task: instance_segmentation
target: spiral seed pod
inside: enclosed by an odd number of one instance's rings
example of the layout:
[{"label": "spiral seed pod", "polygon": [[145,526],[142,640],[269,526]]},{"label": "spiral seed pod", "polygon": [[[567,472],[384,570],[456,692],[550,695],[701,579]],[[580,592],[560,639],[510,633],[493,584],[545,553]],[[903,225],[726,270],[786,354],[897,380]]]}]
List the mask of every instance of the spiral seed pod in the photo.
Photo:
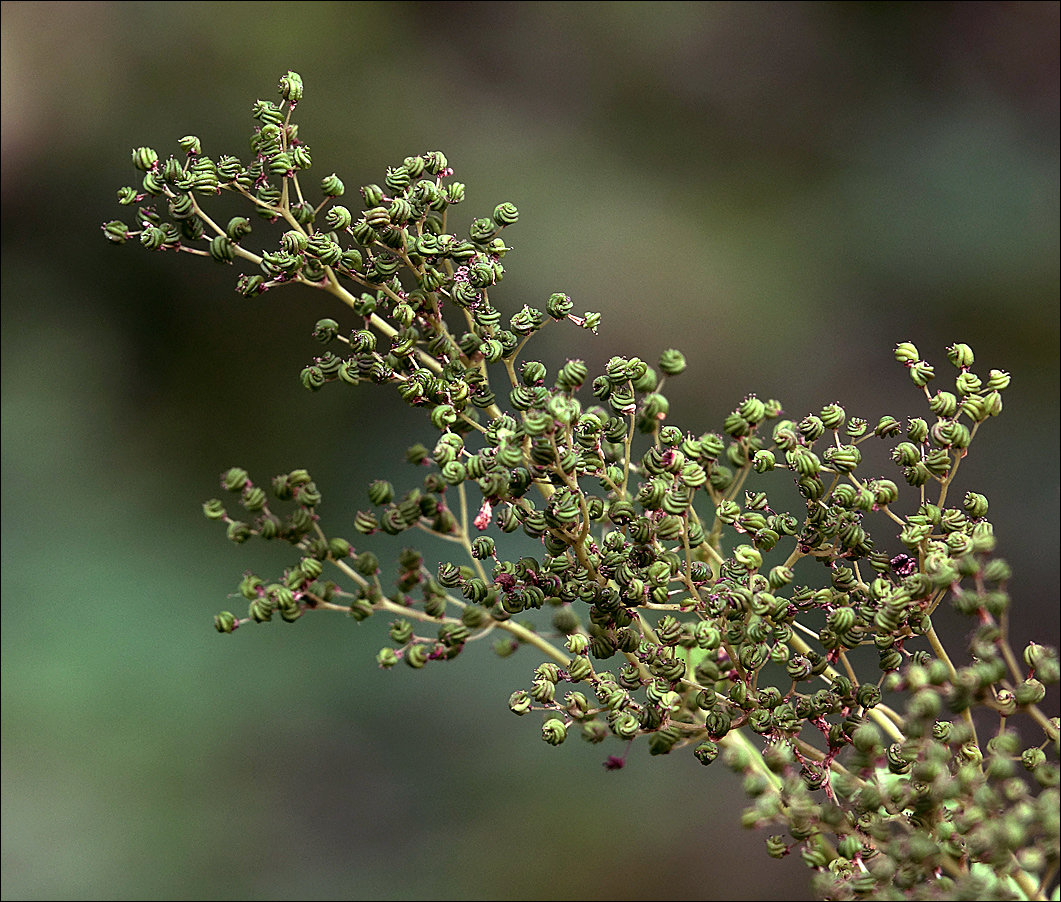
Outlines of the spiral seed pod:
[{"label": "spiral seed pod", "polygon": [[790,451],[786,452],[786,460],[789,465],[801,478],[812,478],[817,476],[821,469],[821,463],[817,455],[803,447],[797,447]]},{"label": "spiral seed pod", "polygon": [[567,736],[567,726],[557,718],[553,718],[546,721],[542,727],[542,736],[545,741],[551,745],[557,746],[563,743]]},{"label": "spiral seed pod", "polygon": [[420,669],[424,667],[428,659],[428,650],[426,646],[422,644],[416,644],[407,649],[402,658],[407,665],[414,669]]},{"label": "spiral seed pod", "polygon": [[558,373],[556,383],[558,388],[567,391],[572,391],[580,387],[588,376],[588,369],[583,360],[567,360]]},{"label": "spiral seed pod", "polygon": [[550,704],[554,699],[556,687],[556,683],[543,677],[539,677],[533,681],[530,693],[532,698],[542,704]]},{"label": "spiral seed pod", "polygon": [[477,218],[471,224],[469,230],[469,235],[472,241],[482,243],[491,239],[495,233],[498,226],[490,218]]},{"label": "spiral seed pod", "polygon": [[386,169],[385,183],[387,187],[393,191],[400,192],[409,186],[412,182],[413,177],[409,170],[404,165]]},{"label": "spiral seed pod", "polygon": [[717,740],[723,737],[729,732],[732,721],[728,708],[723,706],[719,706],[707,713],[705,721],[705,727],[709,737],[713,740]]},{"label": "spiral seed pod", "polygon": [[493,212],[492,216],[494,221],[498,226],[503,227],[514,224],[518,219],[519,214],[516,207],[512,204],[507,202],[498,205]]},{"label": "spiral seed pod", "polygon": [[894,353],[896,360],[900,363],[909,365],[917,362],[920,358],[917,348],[912,342],[901,342],[895,348]]},{"label": "spiral seed pod", "polygon": [[231,633],[239,626],[239,622],[235,615],[227,611],[223,611],[214,617],[215,628],[221,633]]},{"label": "spiral seed pod", "polygon": [[824,457],[827,463],[840,473],[849,473],[854,471],[861,462],[861,454],[855,445],[845,445],[843,446],[829,448],[825,453]]},{"label": "spiral seed pod", "polygon": [[910,376],[915,385],[921,388],[925,387],[934,377],[934,367],[923,361],[916,361],[909,369]]},{"label": "spiral seed pod", "polygon": [[158,160],[158,154],[152,148],[146,147],[140,147],[134,149],[132,153],[132,160],[133,164],[136,168],[146,172],[152,170],[155,166]]},{"label": "spiral seed pod", "polygon": [[[584,680],[591,676],[593,672],[592,666],[587,657],[583,654],[576,654],[571,659],[567,667],[568,674],[570,679],[575,682],[579,682]],[[577,637],[579,638],[586,639],[586,637]]]},{"label": "spiral seed pod", "polygon": [[570,297],[561,293],[554,293],[549,298],[546,305],[547,312],[553,319],[558,321],[566,318],[574,307]]}]

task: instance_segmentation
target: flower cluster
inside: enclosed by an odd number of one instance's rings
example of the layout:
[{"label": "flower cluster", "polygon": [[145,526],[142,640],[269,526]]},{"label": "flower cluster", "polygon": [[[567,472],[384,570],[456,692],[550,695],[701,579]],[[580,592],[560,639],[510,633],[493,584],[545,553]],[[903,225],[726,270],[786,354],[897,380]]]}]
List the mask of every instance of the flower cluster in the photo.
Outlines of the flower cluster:
[{"label": "flower cluster", "polygon": [[[411,548],[400,552],[395,590],[385,593],[376,556],[324,531],[317,513],[321,493],[304,469],[281,475],[264,489],[235,467],[220,479],[243,512],[233,515],[218,498],[203,506],[237,544],[253,537],[292,544],[298,559],[275,580],[247,573],[238,588],[249,604],[246,617],[223,611],[214,620],[219,631],[320,610],[390,617],[389,644],[376,655],[380,667],[451,660],[486,637],[503,657],[529,645],[544,658],[508,700],[514,713],[542,712],[542,739],[560,746],[573,731],[591,743],[643,738],[654,755],[687,747],[705,765],[721,756],[746,777],[748,826],[782,826],[767,848],[778,858],[798,847],[824,897],[1043,898],[1058,869],[1058,724],[1038,707],[1060,674],[1056,650],[1030,643],[1019,660],[1007,641],[1008,565],[998,556],[984,494],[952,495],[956,475],[981,425],[1001,412],[1008,373],[975,374],[973,350],[958,342],[946,352],[956,372],[952,389],[929,391],[936,370],[907,342],[895,349],[926,406],[923,416],[867,422],[834,403],[798,419],[787,418],[780,402],[748,395],[713,433],[695,435],[671,423],[665,385],[685,369],[683,354],[669,349],[653,365],[637,357],[612,357],[599,375],[575,358],[552,373],[525,353],[529,338],[544,327],[565,322],[596,332],[599,314],[579,313],[564,293],[505,318],[493,302],[509,249],[502,235],[519,217],[513,204],[501,203],[458,236],[448,218],[466,192],[439,151],[408,157],[361,191],[361,213],[340,205],[345,186],[335,174],[321,180],[319,201],[307,200],[300,182],[312,161],[291,116],[303,93],[301,78],[290,72],[280,82],[280,103],[257,101],[251,160],[205,156],[197,137],[180,139],[184,160],[139,147],[132,155],[143,185],[118,192],[121,204],[139,204],[136,228],[117,221],[103,226],[107,238],[251,265],[236,287],[247,298],[292,281],[326,290],[349,308],[342,319],[320,319],[312,333],[323,349],[299,374],[311,391],[333,383],[392,385],[405,403],[426,410],[433,439],[406,452],[423,481],[399,497],[386,479],[373,481],[354,525],[359,534],[425,532],[451,540],[461,557],[431,567]],[[222,189],[245,196],[257,217],[280,225],[277,246],[252,250],[250,218],[215,224],[201,205]],[[935,632],[933,614],[945,603],[974,621],[967,663],[954,662]],[[894,470],[866,474],[862,447],[885,442]],[[539,555],[506,556],[506,534],[519,531],[538,541]],[[1038,741],[1016,732],[1017,716],[1040,732]],[[799,499],[797,504],[774,504],[766,491]]]}]

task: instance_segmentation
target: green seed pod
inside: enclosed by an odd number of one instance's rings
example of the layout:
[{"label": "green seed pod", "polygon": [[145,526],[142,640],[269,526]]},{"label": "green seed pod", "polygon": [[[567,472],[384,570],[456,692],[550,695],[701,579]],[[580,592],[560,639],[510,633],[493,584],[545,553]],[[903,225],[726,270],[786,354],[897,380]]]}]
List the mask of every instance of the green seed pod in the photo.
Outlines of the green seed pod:
[{"label": "green seed pod", "polygon": [[955,384],[958,394],[963,397],[979,393],[982,386],[982,381],[974,374],[970,372],[963,372],[955,379]]},{"label": "green seed pod", "polygon": [[826,427],[822,420],[818,417],[813,415],[808,415],[796,425],[799,432],[807,441],[812,443],[823,435]]},{"label": "green seed pod", "polygon": [[902,466],[910,466],[921,461],[921,453],[918,447],[914,444],[910,442],[902,442],[893,449],[890,455],[893,461]]},{"label": "green seed pod", "polygon": [[948,358],[953,365],[961,369],[966,369],[974,364],[974,355],[970,345],[960,343],[956,343],[947,348],[947,354]]},{"label": "green seed pod", "polygon": [[[142,189],[145,193],[155,197],[162,195],[165,190],[164,182],[158,173],[153,170],[146,173],[142,181]],[[190,179],[186,184],[180,186],[180,190],[187,190],[192,187],[192,183]]]},{"label": "green seed pod", "polygon": [[234,467],[229,469],[226,473],[222,475],[222,484],[229,492],[241,492],[249,485],[248,475],[247,471],[238,467]]},{"label": "green seed pod", "polygon": [[548,704],[552,702],[555,695],[556,683],[540,676],[533,681],[530,694],[533,699],[543,704]]},{"label": "green seed pod", "polygon": [[458,648],[464,645],[470,634],[470,630],[464,623],[445,623],[438,630],[438,638],[441,643],[450,649]]},{"label": "green seed pod", "polygon": [[257,623],[270,622],[275,609],[274,602],[267,596],[263,596],[256,599],[250,603],[248,611],[249,617]]},{"label": "green seed pod", "polygon": [[901,363],[908,365],[915,363],[920,359],[918,351],[915,345],[909,342],[901,342],[896,347],[894,352],[896,360]]},{"label": "green seed pod", "polygon": [[1032,678],[1023,681],[1016,687],[1015,692],[1016,703],[1023,706],[1040,704],[1045,697],[1046,689],[1043,683],[1036,679]]},{"label": "green seed pod", "polygon": [[786,453],[786,460],[789,466],[802,478],[815,478],[821,470],[821,461],[814,453],[803,447],[798,447]]},{"label": "green seed pod", "polygon": [[912,381],[919,387],[925,387],[934,377],[934,368],[923,361],[918,361],[911,366],[909,371]]},{"label": "green seed pod", "polygon": [[242,493],[241,502],[245,509],[252,512],[261,510],[265,506],[266,500],[265,491],[258,487],[248,485]]},{"label": "green seed pod", "polygon": [[288,101],[292,107],[302,99],[303,91],[303,83],[300,75],[292,71],[288,71],[286,75],[281,78],[279,85],[279,91],[282,98]]},{"label": "green seed pod", "polygon": [[939,391],[929,400],[929,406],[933,413],[942,418],[949,418],[954,416],[957,411],[958,401],[957,397],[952,393],[943,391]]},{"label": "green seed pod", "polygon": [[760,449],[754,455],[752,459],[752,464],[755,471],[760,474],[771,471],[776,465],[776,459],[771,451],[764,449]]},{"label": "green seed pod", "polygon": [[549,298],[546,305],[546,309],[548,313],[553,319],[558,321],[566,318],[574,307],[570,297],[564,294],[558,293],[554,293]]},{"label": "green seed pod", "polygon": [[552,745],[556,746],[562,744],[567,736],[567,727],[561,720],[553,718],[546,721],[542,727],[542,736],[545,741]]},{"label": "green seed pod", "polygon": [[769,585],[772,591],[776,591],[791,583],[794,577],[794,571],[789,567],[779,565],[771,568],[768,577]]},{"label": "green seed pod", "polygon": [[714,740],[722,739],[730,730],[732,719],[727,707],[719,706],[707,714],[705,721],[705,727],[709,737]]},{"label": "green seed pod", "polygon": [[641,728],[641,723],[635,715],[629,712],[623,712],[613,718],[609,718],[609,726],[613,733],[621,739],[631,739],[639,733]]},{"label": "green seed pod", "polygon": [[989,377],[984,387],[990,392],[1000,392],[1009,386],[1011,379],[1009,372],[993,369],[989,373]]},{"label": "green seed pod", "polygon": [[878,437],[883,438],[893,436],[899,434],[902,430],[902,426],[895,418],[886,415],[881,418],[874,430],[874,434]]},{"label": "green seed pod", "polygon": [[222,155],[219,159],[217,165],[217,176],[221,182],[228,184],[234,182],[244,174],[244,167],[240,160],[234,156]]},{"label": "green seed pod", "polygon": [[824,457],[825,461],[835,470],[839,473],[849,473],[856,469],[861,462],[861,454],[855,445],[846,445],[838,447],[832,447],[826,450]]},{"label": "green seed pod", "polygon": [[397,664],[399,659],[397,654],[393,648],[383,648],[376,654],[376,661],[378,666],[382,669],[389,669],[393,667]]},{"label": "green seed pod", "polygon": [[370,535],[377,531],[380,527],[380,522],[372,513],[360,511],[355,516],[354,526],[358,533],[365,535]]},{"label": "green seed pod", "polygon": [[139,147],[132,150],[132,159],[133,163],[136,168],[146,172],[152,170],[155,166],[158,160],[158,155],[152,148],[146,147]]},{"label": "green seed pod", "polygon": [[830,404],[823,409],[820,415],[820,419],[826,429],[833,430],[838,430],[843,426],[846,420],[846,414],[843,408],[837,404]]},{"label": "green seed pod", "polygon": [[308,389],[313,391],[317,391],[324,385],[327,380],[325,375],[319,367],[315,366],[310,366],[303,369],[300,374],[300,380],[303,386]]},{"label": "green seed pod", "polygon": [[239,626],[239,621],[231,612],[223,611],[214,617],[215,628],[222,633],[230,633]]},{"label": "green seed pod", "polygon": [[742,645],[739,650],[738,657],[742,667],[749,672],[756,672],[762,668],[767,662],[770,656],[770,647],[763,643],[753,644]]},{"label": "green seed pod", "polygon": [[215,520],[220,520],[226,518],[226,511],[221,501],[217,499],[211,499],[203,504],[203,512],[208,519]]},{"label": "green seed pod", "polygon": [[518,219],[518,212],[516,207],[512,204],[507,202],[498,205],[493,212],[492,217],[498,227],[504,227],[514,224]]},{"label": "green seed pod", "polygon": [[387,169],[385,177],[385,183],[387,187],[393,191],[400,192],[409,187],[412,182],[413,176],[404,165]]},{"label": "green seed pod", "polygon": [[904,756],[902,745],[898,743],[893,743],[886,751],[887,764],[890,771],[895,774],[904,774],[909,772],[913,763]]},{"label": "green seed pod", "polygon": [[219,235],[210,240],[208,247],[209,253],[213,260],[219,263],[230,263],[234,258],[234,253],[233,244],[227,236],[223,235]]},{"label": "green seed pod", "polygon": [[[576,654],[571,658],[567,667],[567,671],[570,679],[575,682],[579,682],[589,677],[593,672],[592,666],[587,657],[582,654]],[[578,638],[586,639],[586,643],[588,648],[588,638],[579,636]]]},{"label": "green seed pod", "polygon": [[547,374],[547,371],[544,365],[538,361],[528,361],[521,367],[521,378],[525,386],[533,386],[542,384]]},{"label": "green seed pod", "polygon": [[328,211],[326,215],[326,223],[331,230],[338,231],[343,231],[350,227],[352,222],[352,215],[349,209],[344,206],[338,205],[334,205]]},{"label": "green seed pod", "polygon": [[673,349],[669,349],[662,352],[659,361],[659,365],[662,372],[668,376],[676,376],[681,374],[685,369],[687,364],[684,356],[680,351]]},{"label": "green seed pod", "polygon": [[563,390],[572,391],[581,386],[587,377],[588,373],[588,369],[583,360],[568,360],[557,375],[557,387]]},{"label": "green seed pod", "polygon": [[426,646],[422,644],[416,644],[406,650],[403,659],[407,665],[414,669],[421,669],[427,663],[428,657],[428,650]]},{"label": "green seed pod", "polygon": [[749,571],[756,571],[762,566],[762,556],[760,552],[753,547],[748,545],[738,545],[733,552],[733,558],[745,569]]},{"label": "green seed pod", "polygon": [[105,224],[102,228],[104,234],[107,239],[113,243],[122,244],[128,239],[130,230],[126,224],[119,221],[112,221]]}]

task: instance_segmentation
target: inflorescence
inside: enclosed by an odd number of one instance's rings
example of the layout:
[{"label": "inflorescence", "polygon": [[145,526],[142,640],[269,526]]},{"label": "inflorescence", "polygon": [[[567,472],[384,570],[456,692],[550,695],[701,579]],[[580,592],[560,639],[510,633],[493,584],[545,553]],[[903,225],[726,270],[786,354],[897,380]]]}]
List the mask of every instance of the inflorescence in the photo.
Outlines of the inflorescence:
[{"label": "inflorescence", "polygon": [[[501,657],[529,645],[546,658],[508,700],[514,713],[541,712],[543,740],[560,746],[572,731],[591,742],[644,738],[653,755],[688,747],[704,765],[723,755],[754,800],[742,819],[747,827],[783,826],[766,844],[775,858],[799,849],[826,898],[1044,898],[1058,870],[1058,724],[1038,707],[1060,674],[1056,650],[1032,642],[1018,659],[1007,640],[1009,566],[999,557],[984,494],[951,495],[956,473],[981,425],[1001,412],[1008,373],[973,374],[973,350],[959,342],[946,351],[956,373],[952,390],[929,391],[935,371],[909,342],[894,351],[928,405],[924,416],[866,422],[833,403],[798,420],[786,418],[780,402],[746,396],[715,433],[694,435],[670,423],[665,383],[686,368],[681,352],[665,350],[655,367],[636,357],[613,357],[595,378],[582,360],[569,360],[554,374],[524,353],[530,337],[553,322],[597,331],[599,314],[579,313],[562,292],[505,319],[491,300],[510,250],[502,236],[519,218],[510,202],[471,222],[465,238],[451,231],[450,209],[466,198],[443,153],[409,156],[361,192],[365,209],[357,215],[339,202],[346,190],[336,174],[322,179],[317,202],[302,192],[311,156],[291,118],[304,89],[297,73],[280,80],[280,103],[256,101],[250,161],[205,155],[196,136],[181,138],[182,159],[141,146],[132,153],[143,184],[118,191],[121,204],[138,206],[135,228],[115,220],[102,227],[108,239],[248,264],[236,287],[247,298],[292,281],[326,290],[347,305],[346,323],[322,318],[312,332],[324,349],[300,372],[303,385],[315,391],[330,383],[386,385],[428,414],[437,437],[405,455],[425,472],[420,486],[398,497],[388,480],[373,481],[354,528],[363,535],[421,530],[454,542],[462,557],[430,568],[412,548],[400,552],[395,591],[384,593],[377,556],[323,530],[317,511],[322,495],[306,470],[295,470],[259,487],[238,467],[220,479],[241,510],[232,514],[218,498],[204,504],[205,515],[225,524],[230,541],[284,540],[298,559],[274,580],[247,573],[238,588],[249,604],[246,617],[225,611],[214,618],[218,631],[325,610],[390,617],[389,644],[376,655],[381,668],[454,660],[473,642],[489,638]],[[244,196],[255,217],[284,229],[273,249],[252,249],[252,218],[215,224],[201,204],[223,190]],[[968,663],[952,661],[932,626],[941,603],[973,619]],[[866,475],[860,446],[886,441],[896,469],[889,475]],[[539,542],[540,554],[509,560],[504,536],[519,531]],[[775,508],[763,487],[786,473],[800,500]],[[1041,731],[1039,741],[1022,738],[1012,724],[1018,714]]]}]

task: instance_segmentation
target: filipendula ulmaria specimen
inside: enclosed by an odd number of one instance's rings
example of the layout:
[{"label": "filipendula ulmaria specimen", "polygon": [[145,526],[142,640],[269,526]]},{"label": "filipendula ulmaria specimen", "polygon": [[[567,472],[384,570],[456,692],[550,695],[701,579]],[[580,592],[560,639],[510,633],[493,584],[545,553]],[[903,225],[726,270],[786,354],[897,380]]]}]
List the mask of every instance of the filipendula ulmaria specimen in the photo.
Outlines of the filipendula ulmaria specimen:
[{"label": "filipendula ulmaria specimen", "polygon": [[[280,81],[280,102],[256,101],[250,159],[206,156],[194,135],[180,139],[181,154],[163,159],[147,146],[132,152],[142,183],[119,191],[119,203],[138,207],[133,227],[117,220],[102,227],[107,238],[245,265],[236,289],[247,298],[292,282],[322,289],[347,307],[341,319],[320,319],[311,334],[324,348],[299,374],[313,392],[330,383],[388,385],[431,420],[432,438],[405,455],[425,471],[421,486],[398,497],[389,481],[374,480],[354,526],[361,535],[422,530],[454,542],[460,557],[430,566],[411,548],[400,552],[395,592],[384,594],[377,557],[324,530],[317,512],[322,495],[306,470],[293,470],[260,487],[238,466],[220,476],[240,512],[213,498],[203,508],[237,544],[253,538],[287,541],[296,551],[291,565],[274,579],[246,573],[239,586],[248,614],[219,613],[218,631],[321,611],[390,618],[389,644],[376,655],[381,668],[452,660],[472,642],[490,638],[501,657],[530,645],[543,658],[508,701],[514,713],[542,712],[542,739],[560,746],[573,730],[589,742],[644,739],[654,755],[687,748],[705,765],[721,756],[743,776],[753,803],[742,816],[746,826],[784,828],[766,842],[775,858],[799,850],[823,898],[1046,898],[1058,870],[1058,723],[1038,707],[1060,674],[1055,649],[1032,642],[1018,656],[1007,641],[1008,565],[999,557],[984,494],[955,494],[954,478],[981,425],[1001,412],[1007,372],[973,373],[974,351],[958,342],[946,350],[956,374],[952,390],[929,391],[936,371],[909,342],[894,349],[928,408],[905,422],[887,415],[873,425],[833,403],[798,420],[786,418],[780,402],[745,396],[716,433],[695,435],[671,423],[665,384],[687,365],[680,351],[665,351],[655,368],[640,358],[615,356],[592,379],[583,360],[570,360],[552,375],[526,352],[531,336],[552,323],[569,323],[596,333],[600,315],[580,312],[562,292],[505,319],[491,299],[505,274],[505,231],[519,219],[516,206],[503,202],[459,233],[449,214],[467,193],[440,151],[408,157],[362,190],[359,214],[340,203],[346,187],[334,173],[304,194],[311,155],[291,118],[304,92],[300,77],[291,71]],[[974,621],[968,654],[957,660],[942,646],[931,618],[946,603]],[[772,504],[756,477],[774,470],[787,471],[802,499],[791,511]],[[245,197],[250,214],[217,224],[202,205],[223,190]],[[860,445],[884,441],[891,447],[893,473],[865,474]],[[505,555],[516,530],[539,541],[537,556]],[[797,583],[794,568],[805,557],[820,562],[813,584]],[[875,649],[877,666],[858,674],[850,652]],[[275,224],[269,248],[255,242],[253,222]],[[988,730],[972,716],[978,707],[994,713]],[[607,757],[606,767],[620,769],[626,754]]]}]

